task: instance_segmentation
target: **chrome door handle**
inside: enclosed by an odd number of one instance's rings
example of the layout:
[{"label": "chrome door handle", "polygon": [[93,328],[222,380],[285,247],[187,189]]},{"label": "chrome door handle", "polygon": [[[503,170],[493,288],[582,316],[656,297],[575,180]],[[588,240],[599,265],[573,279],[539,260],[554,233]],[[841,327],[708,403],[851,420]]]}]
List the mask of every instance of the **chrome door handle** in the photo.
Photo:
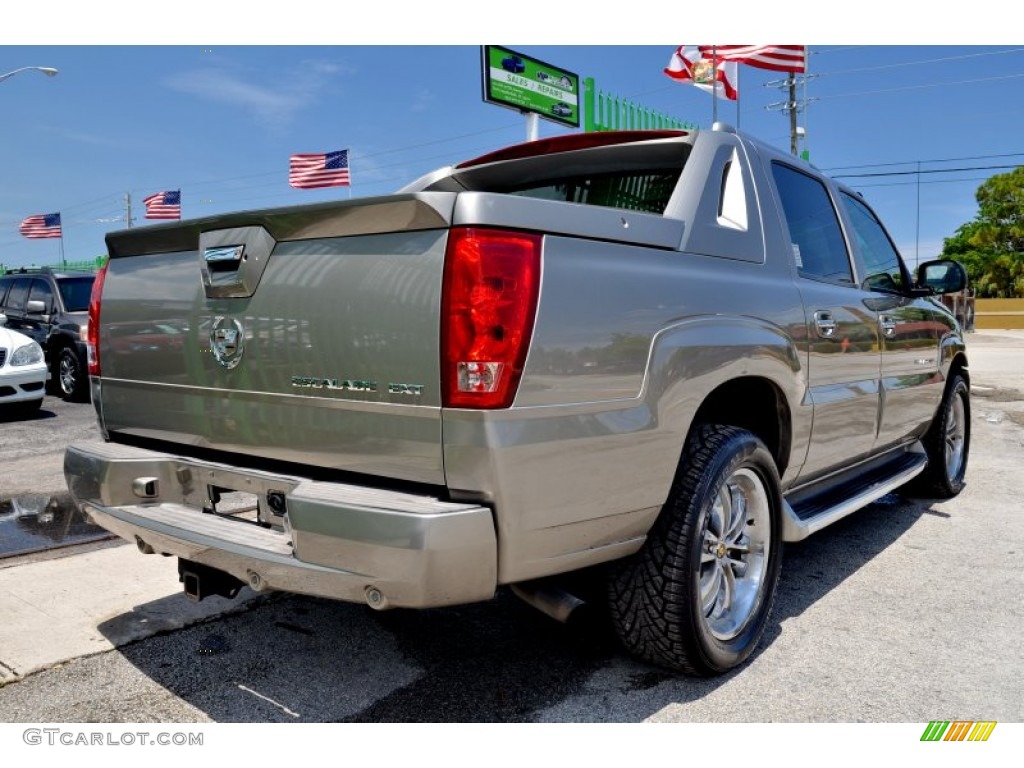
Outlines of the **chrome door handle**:
[{"label": "chrome door handle", "polygon": [[891,337],[895,335],[897,326],[897,322],[895,318],[885,314],[879,316],[879,324],[885,337]]},{"label": "chrome door handle", "polygon": [[817,310],[814,314],[815,325],[819,336],[823,338],[834,338],[837,328],[837,324],[831,311],[823,310]]}]

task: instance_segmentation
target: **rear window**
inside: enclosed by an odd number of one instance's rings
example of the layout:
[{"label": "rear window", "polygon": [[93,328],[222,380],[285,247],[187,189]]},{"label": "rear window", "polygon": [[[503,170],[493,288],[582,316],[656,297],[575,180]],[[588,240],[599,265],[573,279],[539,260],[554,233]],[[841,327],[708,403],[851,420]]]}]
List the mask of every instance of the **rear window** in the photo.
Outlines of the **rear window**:
[{"label": "rear window", "polygon": [[500,152],[485,156],[483,165],[473,161],[468,166],[456,168],[452,174],[429,184],[424,189],[446,191],[480,191],[592,206],[607,207],[661,215],[665,212],[692,149],[692,138],[681,134],[667,138],[658,135],[649,140],[578,148],[565,142],[553,144],[548,153],[506,156]]},{"label": "rear window", "polygon": [[66,311],[73,312],[88,311],[94,277],[90,276],[67,278],[62,278],[57,281]]},{"label": "rear window", "polygon": [[493,190],[520,196],[597,206],[602,206],[660,214],[664,212],[681,172],[681,168],[648,171],[571,176],[542,183],[504,190]]}]

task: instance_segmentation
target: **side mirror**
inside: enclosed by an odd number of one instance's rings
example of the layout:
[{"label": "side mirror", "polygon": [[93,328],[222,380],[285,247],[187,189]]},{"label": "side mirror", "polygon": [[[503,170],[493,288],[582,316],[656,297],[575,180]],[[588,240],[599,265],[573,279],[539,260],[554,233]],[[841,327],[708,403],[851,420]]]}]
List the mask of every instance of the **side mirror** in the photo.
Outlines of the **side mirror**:
[{"label": "side mirror", "polygon": [[956,293],[964,290],[967,284],[967,277],[966,272],[961,264],[952,260],[935,260],[923,263],[919,266],[917,274],[917,284],[919,288],[929,289],[935,294],[943,294]]},{"label": "side mirror", "polygon": [[46,310],[46,305],[43,301],[37,300],[29,300],[26,304],[26,314],[45,314]]}]

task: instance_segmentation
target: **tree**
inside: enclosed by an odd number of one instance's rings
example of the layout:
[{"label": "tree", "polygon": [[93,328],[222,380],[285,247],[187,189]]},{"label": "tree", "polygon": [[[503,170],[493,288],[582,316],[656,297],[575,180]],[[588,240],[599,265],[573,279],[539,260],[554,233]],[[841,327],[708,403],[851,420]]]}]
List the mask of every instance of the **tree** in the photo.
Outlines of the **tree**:
[{"label": "tree", "polygon": [[942,257],[958,260],[964,265],[977,296],[987,298],[1024,297],[1024,165],[1006,173],[992,176],[979,187],[976,196],[980,209],[975,219],[959,227],[954,235],[944,241]]}]

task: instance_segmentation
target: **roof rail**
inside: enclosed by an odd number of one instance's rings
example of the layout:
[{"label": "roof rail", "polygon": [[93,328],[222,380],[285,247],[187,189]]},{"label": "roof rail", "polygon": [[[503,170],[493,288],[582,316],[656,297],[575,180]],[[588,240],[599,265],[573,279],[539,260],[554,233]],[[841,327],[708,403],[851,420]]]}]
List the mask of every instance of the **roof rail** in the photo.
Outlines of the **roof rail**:
[{"label": "roof rail", "polygon": [[50,266],[26,266],[6,268],[0,269],[0,276],[19,275],[60,274],[69,274],[76,273],[91,274],[96,272],[96,266],[80,265],[68,265],[62,268],[58,268]]}]

